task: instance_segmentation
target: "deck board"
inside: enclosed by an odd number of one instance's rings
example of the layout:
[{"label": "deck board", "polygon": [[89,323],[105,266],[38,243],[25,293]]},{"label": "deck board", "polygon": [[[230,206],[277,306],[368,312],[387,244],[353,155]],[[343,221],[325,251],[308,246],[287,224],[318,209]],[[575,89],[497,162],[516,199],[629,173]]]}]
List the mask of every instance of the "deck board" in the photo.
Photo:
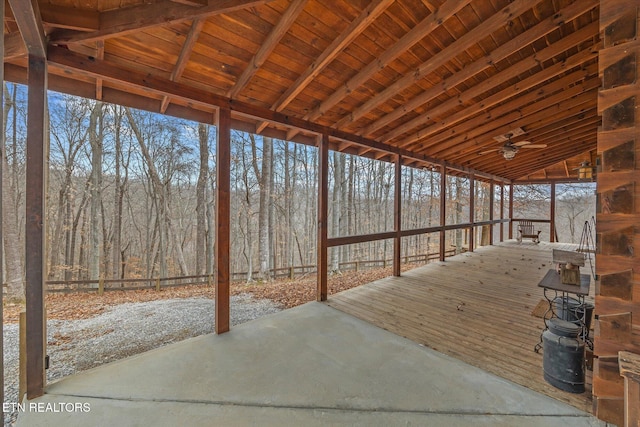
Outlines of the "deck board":
[{"label": "deck board", "polygon": [[[536,286],[552,265],[552,249],[576,250],[576,245],[543,243],[537,245],[510,241],[498,245],[480,248],[474,252],[458,255],[443,262],[435,262],[403,273],[402,277],[390,277],[330,296],[328,305],[390,331],[504,378],[572,405],[584,411],[591,412],[591,372],[587,371],[586,392],[581,394],[568,393],[555,388],[544,381],[542,373],[542,353],[538,354],[532,351],[539,339],[543,324],[541,319],[531,315],[533,309],[543,297],[542,289]],[[583,273],[589,273],[589,261]],[[592,288],[587,300],[593,299]]]}]

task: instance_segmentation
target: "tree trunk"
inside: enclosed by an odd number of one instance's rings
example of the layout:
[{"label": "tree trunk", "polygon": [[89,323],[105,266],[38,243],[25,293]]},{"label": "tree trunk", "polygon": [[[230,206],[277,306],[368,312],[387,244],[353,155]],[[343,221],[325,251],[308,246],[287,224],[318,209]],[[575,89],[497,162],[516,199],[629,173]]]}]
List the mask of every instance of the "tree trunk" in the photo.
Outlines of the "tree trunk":
[{"label": "tree trunk", "polygon": [[260,191],[258,221],[258,247],[259,269],[259,275],[262,280],[269,280],[269,269],[270,253],[269,238],[270,234],[269,225],[269,207],[271,195],[271,190],[270,186],[271,182],[272,147],[273,143],[272,139],[268,137],[263,137],[261,170],[258,170],[257,148],[255,138],[250,134],[252,146],[252,158],[254,170],[259,183]]},{"label": "tree trunk", "polygon": [[[334,183],[332,197],[331,215],[332,219],[331,225],[332,229],[331,234],[334,237],[339,237],[341,229],[340,224],[341,211],[344,175],[344,160],[341,158],[344,157],[341,153],[335,152],[333,153],[334,175]],[[329,269],[330,272],[335,273],[339,272],[340,252],[341,247],[334,247],[331,251],[331,259]]]},{"label": "tree trunk", "polygon": [[122,116],[120,107],[114,107],[114,118],[115,122],[114,131],[115,156],[114,185],[114,201],[113,224],[112,251],[112,278],[116,279],[120,277],[123,251],[121,249],[122,225],[123,203],[123,190],[121,182],[121,169],[122,145],[120,129],[122,122]]},{"label": "tree trunk", "polygon": [[102,155],[103,151],[102,134],[102,114],[103,104],[97,100],[91,112],[89,124],[89,137],[92,153],[91,191],[90,212],[90,245],[89,268],[89,276],[90,280],[98,280],[100,276],[100,260],[101,256],[100,247],[100,227],[101,223],[100,208],[100,203],[102,194]]},{"label": "tree trunk", "polygon": [[206,208],[207,204],[206,195],[208,176],[209,149],[208,144],[208,126],[204,124],[199,124],[198,128],[199,142],[199,171],[196,189],[196,275],[200,275],[204,274],[206,267]]},{"label": "tree trunk", "polygon": [[[7,286],[6,297],[7,301],[16,301],[20,302],[24,301],[24,286],[23,267],[19,241],[18,224],[17,222],[18,216],[17,212],[11,212],[17,204],[14,198],[15,194],[11,189],[11,179],[7,173],[3,173],[2,178],[3,192],[3,222],[4,230],[3,230],[6,282]],[[6,171],[8,170],[6,158],[3,152],[2,159],[3,163],[2,167]]]},{"label": "tree trunk", "polygon": [[[3,135],[6,135],[6,126],[10,109],[14,109],[13,115],[14,131],[12,146],[14,150],[14,159],[10,170],[4,143],[0,148],[0,153],[3,171],[2,178],[2,190],[3,204],[2,220],[4,229],[2,235],[4,242],[0,242],[4,248],[5,275],[7,287],[6,300],[11,301],[23,302],[25,298],[23,268],[18,222],[18,211],[19,203],[16,196],[17,189],[18,172],[16,156],[17,144],[15,131],[16,127],[16,90],[15,85],[12,100],[6,96],[3,121]],[[11,171],[11,177],[7,172]]]}]

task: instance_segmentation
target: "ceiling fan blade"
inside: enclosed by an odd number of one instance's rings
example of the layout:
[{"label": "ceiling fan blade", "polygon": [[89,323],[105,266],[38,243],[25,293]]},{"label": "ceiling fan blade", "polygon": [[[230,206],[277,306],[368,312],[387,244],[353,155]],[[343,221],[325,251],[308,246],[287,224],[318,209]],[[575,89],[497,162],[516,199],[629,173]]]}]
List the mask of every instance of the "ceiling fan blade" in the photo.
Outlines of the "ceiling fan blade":
[{"label": "ceiling fan blade", "polygon": [[533,148],[538,149],[547,148],[547,144],[529,144],[531,145],[526,145],[519,147],[522,148]]},{"label": "ceiling fan blade", "polygon": [[498,148],[493,148],[495,149],[486,150],[478,152],[479,156],[480,155],[488,154],[494,152],[501,150]]},{"label": "ceiling fan blade", "polygon": [[516,147],[520,147],[531,144],[531,142],[529,141],[521,141],[517,142],[514,142],[510,144],[514,146]]}]

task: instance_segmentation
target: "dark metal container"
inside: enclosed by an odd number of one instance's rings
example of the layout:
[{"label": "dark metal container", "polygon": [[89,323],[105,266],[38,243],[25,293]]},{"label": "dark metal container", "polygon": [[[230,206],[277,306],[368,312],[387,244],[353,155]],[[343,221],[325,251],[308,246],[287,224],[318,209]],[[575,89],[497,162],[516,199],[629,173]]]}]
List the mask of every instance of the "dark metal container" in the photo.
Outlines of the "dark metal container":
[{"label": "dark metal container", "polygon": [[581,393],[585,392],[584,343],[577,338],[580,327],[570,322],[561,319],[553,318],[548,320],[548,328],[543,334],[543,368],[545,380],[556,388],[573,393]]}]

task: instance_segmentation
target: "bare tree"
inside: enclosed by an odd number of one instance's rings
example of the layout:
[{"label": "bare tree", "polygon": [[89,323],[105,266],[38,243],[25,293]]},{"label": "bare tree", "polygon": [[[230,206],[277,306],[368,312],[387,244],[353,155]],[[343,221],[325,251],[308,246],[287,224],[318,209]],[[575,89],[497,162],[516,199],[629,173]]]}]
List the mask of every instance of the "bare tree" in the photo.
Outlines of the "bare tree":
[{"label": "bare tree", "polygon": [[182,275],[187,275],[188,269],[183,254],[182,247],[177,238],[177,234],[174,229],[169,210],[168,197],[169,195],[167,186],[171,179],[167,179],[166,186],[162,181],[147,146],[142,133],[136,121],[128,108],[124,109],[130,126],[135,136],[147,166],[154,192],[159,214],[159,229],[163,235],[163,224],[166,225],[165,233],[172,241],[178,264]]},{"label": "bare tree", "polygon": [[3,213],[2,218],[3,224],[4,254],[5,270],[7,287],[6,300],[20,302],[24,301],[24,280],[23,265],[19,242],[21,242],[19,230],[18,219],[23,217],[18,213],[20,193],[18,182],[18,153],[17,132],[18,122],[17,118],[18,112],[18,105],[16,97],[17,86],[13,85],[13,92],[9,91],[5,84],[5,93],[12,93],[11,97],[7,96],[5,102],[3,123],[4,127],[3,132],[6,136],[9,113],[12,112],[12,126],[13,130],[12,141],[12,161],[9,165],[5,143],[1,148],[2,165],[3,169],[2,179]]},{"label": "bare tree", "polygon": [[250,134],[251,147],[252,151],[252,163],[255,175],[258,179],[260,193],[258,219],[259,275],[262,280],[269,280],[270,277],[269,272],[270,250],[269,239],[270,234],[269,223],[269,219],[271,192],[271,182],[273,146],[273,142],[271,138],[267,137],[262,137],[262,158],[260,169],[258,166],[257,144],[254,135]]},{"label": "bare tree", "polygon": [[100,277],[101,258],[100,241],[101,243],[100,229],[102,222],[100,206],[102,195],[102,169],[103,147],[103,102],[97,101],[91,109],[89,125],[89,140],[91,147],[91,187],[90,220],[91,226],[90,233],[89,279],[96,280]]},{"label": "bare tree", "polygon": [[207,208],[206,193],[208,174],[209,150],[208,141],[209,135],[208,126],[200,123],[198,127],[199,151],[200,157],[198,178],[196,190],[196,200],[197,198],[196,211],[197,222],[196,231],[196,275],[204,274],[206,267],[205,254],[206,256],[206,206]]}]

